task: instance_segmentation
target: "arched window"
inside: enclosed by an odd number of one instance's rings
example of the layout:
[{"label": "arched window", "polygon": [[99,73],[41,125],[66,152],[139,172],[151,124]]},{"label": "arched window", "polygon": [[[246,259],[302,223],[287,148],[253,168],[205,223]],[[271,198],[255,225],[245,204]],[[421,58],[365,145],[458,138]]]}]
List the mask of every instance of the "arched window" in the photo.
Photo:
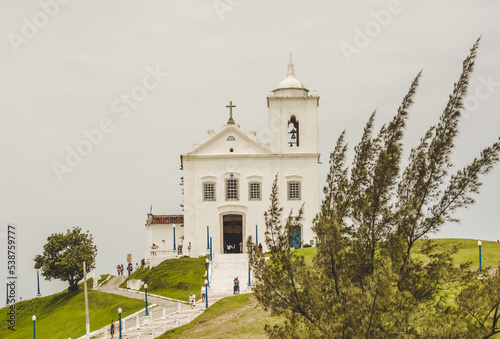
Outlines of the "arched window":
[{"label": "arched window", "polygon": [[288,145],[291,147],[298,147],[299,145],[299,123],[294,115],[292,115],[288,123]]}]

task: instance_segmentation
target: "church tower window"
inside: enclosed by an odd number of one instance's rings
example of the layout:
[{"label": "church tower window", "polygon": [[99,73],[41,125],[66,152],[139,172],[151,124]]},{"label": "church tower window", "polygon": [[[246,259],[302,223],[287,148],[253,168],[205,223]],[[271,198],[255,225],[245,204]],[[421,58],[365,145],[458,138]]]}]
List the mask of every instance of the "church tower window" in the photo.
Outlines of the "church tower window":
[{"label": "church tower window", "polygon": [[239,199],[238,190],[238,179],[231,178],[226,180],[226,200],[237,200]]},{"label": "church tower window", "polygon": [[249,200],[261,200],[261,183],[259,182],[253,182],[249,183]]},{"label": "church tower window", "polygon": [[301,183],[299,182],[294,182],[288,182],[288,200],[300,200],[301,198]]},{"label": "church tower window", "polygon": [[215,201],[215,184],[213,183],[204,183],[203,186],[203,196],[205,201]]},{"label": "church tower window", "polygon": [[299,145],[299,123],[294,115],[292,115],[288,123],[288,145],[291,147],[298,147]]}]

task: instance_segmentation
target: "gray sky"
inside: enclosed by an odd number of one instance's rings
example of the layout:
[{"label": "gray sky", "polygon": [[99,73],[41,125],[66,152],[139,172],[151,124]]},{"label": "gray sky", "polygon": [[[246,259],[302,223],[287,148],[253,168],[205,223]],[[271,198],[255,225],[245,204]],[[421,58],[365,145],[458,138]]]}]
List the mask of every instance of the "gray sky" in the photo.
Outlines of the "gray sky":
[{"label": "gray sky", "polygon": [[[358,141],[363,127],[371,112],[377,108],[377,129],[394,115],[414,76],[423,68],[423,77],[412,108],[405,141],[407,152],[430,125],[436,122],[460,73],[462,61],[477,38],[483,34],[465,115],[453,160],[461,168],[499,137],[500,46],[499,3],[489,0],[399,1],[244,1],[240,0],[190,1],[64,0],[21,1],[5,0],[0,3],[0,82],[2,121],[0,128],[0,185],[1,259],[6,251],[5,231],[8,222],[18,225],[20,296],[26,299],[36,294],[36,282],[32,259],[39,252],[50,234],[78,226],[91,232],[98,247],[97,269],[101,274],[113,270],[117,263],[125,263],[127,253],[132,253],[136,263],[145,256],[145,215],[152,204],[154,214],[178,214],[182,202],[178,156],[204,140],[208,129],[220,130],[228,117],[226,106],[231,99],[236,106],[234,117],[244,131],[256,130],[261,141],[267,141],[266,95],[285,77],[289,51],[293,53],[296,77],[311,91],[316,89],[320,95],[319,136],[322,157],[321,178],[325,178],[328,156],[339,134],[346,128],[351,151]],[[445,225],[437,237],[500,239],[498,223],[500,212],[496,199],[500,186],[500,171],[497,167],[486,178],[476,205],[461,214],[462,224]],[[41,281],[43,294],[60,290],[66,285]],[[103,129],[102,140],[93,133],[95,145],[91,145],[84,131]],[[66,160],[68,149],[89,153],[79,159]],[[6,277],[6,258],[0,261],[0,277]],[[59,167],[59,179],[53,168],[55,163],[69,167]]]}]

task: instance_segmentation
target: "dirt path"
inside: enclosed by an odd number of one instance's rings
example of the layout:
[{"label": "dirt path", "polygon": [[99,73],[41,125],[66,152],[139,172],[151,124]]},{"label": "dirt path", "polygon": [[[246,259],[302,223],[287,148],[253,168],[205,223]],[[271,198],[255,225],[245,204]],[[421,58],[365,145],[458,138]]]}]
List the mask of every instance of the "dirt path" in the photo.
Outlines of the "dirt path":
[{"label": "dirt path", "polygon": [[[104,292],[111,293],[127,297],[144,300],[144,293],[140,293],[120,290],[118,289],[124,278],[117,276],[113,276],[109,281],[98,288],[99,291]],[[151,296],[150,296],[148,292],[148,304],[153,304],[153,303],[166,308],[168,313],[177,310],[178,305],[177,302]],[[181,305],[184,309],[185,305]]]}]

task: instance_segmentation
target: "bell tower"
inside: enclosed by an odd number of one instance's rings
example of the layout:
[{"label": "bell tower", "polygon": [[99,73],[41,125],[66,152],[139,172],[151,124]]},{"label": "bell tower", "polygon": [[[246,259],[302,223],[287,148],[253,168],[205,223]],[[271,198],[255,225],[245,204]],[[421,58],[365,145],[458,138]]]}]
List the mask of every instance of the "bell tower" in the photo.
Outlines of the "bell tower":
[{"label": "bell tower", "polygon": [[290,61],[288,65],[286,78],[279,83],[278,88],[270,92],[267,101],[269,112],[270,144],[271,151],[275,153],[318,153],[318,115],[319,97],[315,92],[311,95],[301,82],[295,78],[294,66],[290,56]]}]

